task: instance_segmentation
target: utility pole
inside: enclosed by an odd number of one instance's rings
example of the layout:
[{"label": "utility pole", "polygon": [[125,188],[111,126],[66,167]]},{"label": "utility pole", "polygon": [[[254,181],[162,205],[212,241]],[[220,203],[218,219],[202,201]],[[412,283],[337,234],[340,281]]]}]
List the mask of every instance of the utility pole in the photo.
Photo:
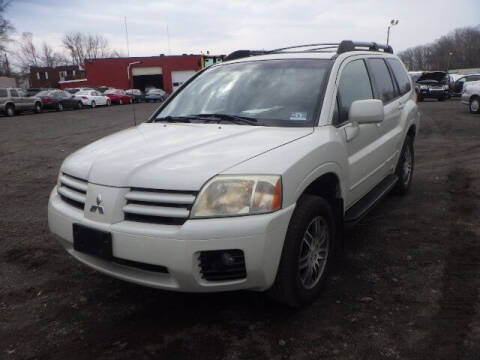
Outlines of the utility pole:
[{"label": "utility pole", "polygon": [[391,27],[396,26],[394,25],[398,25],[399,21],[399,20],[392,19],[390,22],[390,23],[387,29],[387,45],[386,43],[387,47],[389,45],[390,31]]}]

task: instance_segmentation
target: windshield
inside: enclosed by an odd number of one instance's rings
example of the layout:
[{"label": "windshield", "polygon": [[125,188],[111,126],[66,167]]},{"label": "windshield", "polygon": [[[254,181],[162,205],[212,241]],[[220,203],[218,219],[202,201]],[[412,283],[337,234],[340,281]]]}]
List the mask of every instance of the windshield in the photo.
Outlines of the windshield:
[{"label": "windshield", "polygon": [[164,91],[159,89],[154,89],[156,90],[150,90],[146,93],[149,94],[160,94],[160,95],[164,94]]},{"label": "windshield", "polygon": [[79,91],[74,95],[79,95],[77,96],[84,95],[91,95],[91,91]]},{"label": "windshield", "polygon": [[198,76],[173,98],[157,115],[157,119],[168,117],[178,117],[205,114],[223,114],[258,119],[263,124],[277,126],[312,126],[319,102],[330,67],[331,60],[290,59],[286,60],[277,60],[255,61],[227,64],[210,68]]},{"label": "windshield", "polygon": [[122,94],[122,91],[114,89],[110,90],[107,90],[103,93],[108,94]]},{"label": "windshield", "polygon": [[36,96],[42,97],[43,96],[51,96],[55,95],[54,92],[54,91],[49,90],[48,90],[41,91],[36,94]]}]

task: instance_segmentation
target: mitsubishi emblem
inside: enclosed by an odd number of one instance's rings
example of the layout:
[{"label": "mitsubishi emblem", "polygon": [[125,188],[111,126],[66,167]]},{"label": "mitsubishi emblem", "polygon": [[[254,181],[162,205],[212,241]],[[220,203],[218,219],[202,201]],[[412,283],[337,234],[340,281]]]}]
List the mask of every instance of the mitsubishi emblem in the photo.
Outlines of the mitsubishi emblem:
[{"label": "mitsubishi emblem", "polygon": [[104,215],[104,209],[102,205],[101,207],[102,199],[102,198],[100,194],[97,194],[96,199],[96,205],[92,205],[89,211],[94,213],[98,210],[100,214]]}]

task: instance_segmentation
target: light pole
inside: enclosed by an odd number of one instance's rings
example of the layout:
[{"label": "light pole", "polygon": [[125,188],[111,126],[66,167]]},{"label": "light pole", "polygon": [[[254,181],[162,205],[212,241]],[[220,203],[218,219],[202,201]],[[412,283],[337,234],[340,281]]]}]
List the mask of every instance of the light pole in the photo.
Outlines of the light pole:
[{"label": "light pole", "polygon": [[446,71],[448,72],[450,65],[451,57],[453,54],[454,53],[450,51],[448,54],[447,70]]},{"label": "light pole", "polygon": [[387,46],[389,45],[390,29],[392,27],[396,25],[398,25],[399,21],[399,20],[392,19],[390,22],[390,23],[387,29]]}]

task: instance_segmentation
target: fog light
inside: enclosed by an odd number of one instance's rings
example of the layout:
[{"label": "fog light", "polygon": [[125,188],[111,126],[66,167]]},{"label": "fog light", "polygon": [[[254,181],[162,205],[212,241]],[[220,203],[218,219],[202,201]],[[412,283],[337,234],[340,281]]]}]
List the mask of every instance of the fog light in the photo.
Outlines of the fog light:
[{"label": "fog light", "polygon": [[225,266],[230,266],[234,265],[235,261],[235,258],[228,252],[224,252],[222,255],[222,261]]}]

